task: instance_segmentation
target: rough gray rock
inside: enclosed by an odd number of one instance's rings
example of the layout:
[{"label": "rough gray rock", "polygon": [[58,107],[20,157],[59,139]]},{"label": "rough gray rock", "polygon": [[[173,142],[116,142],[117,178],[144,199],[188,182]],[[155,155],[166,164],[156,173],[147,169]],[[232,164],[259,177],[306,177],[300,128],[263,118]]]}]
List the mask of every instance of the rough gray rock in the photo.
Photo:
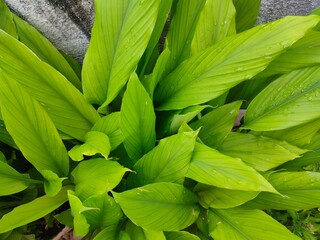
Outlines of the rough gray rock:
[{"label": "rough gray rock", "polygon": [[6,4],[11,8],[11,10],[31,24],[41,32],[58,48],[65,51],[75,58],[79,61],[82,61],[88,45],[90,36],[90,30],[93,22],[94,14],[93,0],[5,0]]},{"label": "rough gray rock", "polygon": [[260,15],[259,13],[258,23],[263,23],[270,22],[285,16],[292,15],[308,15],[311,11],[320,6],[320,0],[261,0]]},{"label": "rough gray rock", "polygon": [[[88,45],[90,36],[90,30],[92,26],[94,17],[94,11],[93,0],[4,0],[12,10],[39,30],[57,47],[67,52],[78,60],[82,61]],[[269,22],[287,15],[306,15],[311,11],[320,5],[320,0],[261,0],[261,8],[258,23],[262,23]]]}]

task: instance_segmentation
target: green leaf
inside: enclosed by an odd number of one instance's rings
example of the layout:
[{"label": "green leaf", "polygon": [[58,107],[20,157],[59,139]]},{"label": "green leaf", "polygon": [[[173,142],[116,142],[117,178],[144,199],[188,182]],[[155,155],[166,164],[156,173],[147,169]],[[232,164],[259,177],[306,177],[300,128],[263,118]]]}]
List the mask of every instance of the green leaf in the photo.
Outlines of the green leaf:
[{"label": "green leaf", "polygon": [[272,239],[291,240],[299,240],[300,238],[292,233],[284,226],[272,218],[264,212],[260,210],[251,210],[236,208],[232,209],[222,209],[224,210],[211,209],[209,213],[210,217],[214,222],[211,222],[210,228],[210,234],[214,239],[219,240],[231,239],[234,240],[268,240]]},{"label": "green leaf", "polygon": [[[0,29],[0,50],[1,54],[0,63],[0,68],[6,73],[7,77],[14,80],[35,99],[41,103],[48,113],[59,130],[79,140],[83,140],[85,133],[90,130],[92,126],[100,117],[96,110],[86,102],[82,94],[61,74],[49,65],[39,59],[33,52],[20,42],[4,32]],[[1,83],[7,80],[0,79],[1,85],[5,83]]]},{"label": "green leaf", "polygon": [[69,155],[73,161],[80,161],[84,159],[84,155],[87,156],[92,156],[98,153],[102,155],[103,157],[108,158],[110,151],[111,148],[108,136],[105,134],[101,132],[95,131],[89,131],[85,136],[85,143],[81,145],[77,145],[72,148],[69,152]]},{"label": "green leaf", "polygon": [[83,206],[90,208],[96,208],[89,211],[87,211],[83,212],[83,214],[87,220],[91,227],[104,229],[109,226],[118,224],[118,223],[123,216],[123,214],[121,210],[119,205],[114,201],[114,199],[106,194],[103,194],[99,195],[95,195],[90,197],[83,202]]},{"label": "green leaf", "polygon": [[143,75],[147,66],[148,66],[150,60],[154,51],[158,51],[157,46],[159,43],[161,36],[163,33],[165,25],[168,20],[168,16],[170,13],[171,6],[173,0],[161,0],[160,3],[159,7],[158,14],[154,28],[147,47],[143,56],[140,61],[142,60],[144,64],[142,68],[141,74],[139,74],[139,76]]},{"label": "green leaf", "polygon": [[170,232],[165,232],[165,234],[166,240],[200,240],[200,238],[195,235],[192,234],[186,231],[172,231]]},{"label": "green leaf", "polygon": [[113,225],[104,229],[96,235],[93,239],[94,240],[104,240],[108,239],[121,240],[131,240],[130,236],[125,232],[123,231],[118,230],[118,229],[117,225]]},{"label": "green leaf", "polygon": [[54,196],[59,193],[62,187],[62,183],[65,178],[59,178],[59,176],[53,172],[49,170],[41,170],[40,172],[42,176],[43,176],[45,180],[44,183],[44,187],[46,195],[50,196]]},{"label": "green leaf", "polygon": [[299,157],[298,156],[308,151],[307,150],[301,149],[284,141],[280,141],[262,136],[255,136],[251,134],[245,134],[241,133],[231,132],[221,145],[218,150],[224,154],[233,157],[238,157],[247,164],[252,167],[259,171],[266,171],[281,165],[281,164]]},{"label": "green leaf", "polygon": [[41,197],[37,198],[29,203],[23,204],[15,208],[10,212],[4,215],[0,220],[0,233],[4,233],[21,226],[25,225],[41,218],[50,213],[59,207],[63,204],[68,200],[67,191],[71,187],[63,187],[61,191],[56,195],[54,197],[50,197],[46,195]]},{"label": "green leaf", "polygon": [[128,180],[128,184],[132,186],[139,186],[151,183],[160,182],[174,182],[182,184],[186,173],[188,169],[197,136],[197,132],[183,132],[161,140],[159,144],[152,150],[148,154],[144,155],[141,159],[137,161],[133,168],[134,172],[130,174]]},{"label": "green leaf", "polygon": [[315,31],[311,31],[298,41],[289,48],[286,52],[282,54],[272,62],[270,64],[267,68],[258,75],[259,78],[267,77],[278,74],[284,74],[300,68],[308,67],[319,64],[320,62],[319,56],[320,52],[320,42],[319,44],[320,33]]},{"label": "green leaf", "polygon": [[199,197],[199,201],[201,205],[205,208],[211,207],[212,208],[222,209],[227,208],[231,208],[239,206],[246,202],[251,200],[255,198],[259,193],[260,192],[254,192],[237,190],[233,190],[215,187],[202,184],[198,184],[194,190],[196,191]]},{"label": "green leaf", "polygon": [[199,136],[201,140],[207,145],[214,148],[220,145],[227,136],[232,129],[234,125],[236,119],[238,115],[239,109],[243,101],[237,101],[232,103],[224,105],[218,108],[211,111],[205,115],[197,121],[190,124],[193,129],[196,129],[200,128]]},{"label": "green leaf", "polygon": [[174,115],[172,121],[170,125],[169,133],[167,134],[171,135],[175,133],[176,133],[183,123],[188,123],[194,118],[203,110],[209,106],[207,105],[195,105],[197,106],[192,106],[185,109]]},{"label": "green leaf", "polygon": [[0,187],[1,185],[0,192],[0,196],[10,195],[24,190],[30,186],[31,184],[30,178],[28,174],[22,174],[18,172],[8,164],[0,160]]},{"label": "green leaf", "polygon": [[92,131],[96,131],[101,132],[107,135],[109,138],[111,149],[112,150],[116,149],[123,141],[123,137],[122,132],[120,128],[120,112],[114,112],[102,118],[93,126]]},{"label": "green leaf", "polygon": [[[287,48],[304,36],[306,32],[316,25],[319,21],[319,16],[309,16],[305,17],[287,17],[265,25],[258,26],[240,34],[226,38],[218,43],[195,55],[186,60],[182,63],[170,74],[160,82],[154,96],[158,110],[164,110],[181,109],[193,105],[203,103],[218,97],[242,81],[250,79],[255,75],[265,69],[269,63]],[[296,31],[297,27],[300,31]]]},{"label": "green leaf", "polygon": [[130,79],[127,88],[126,92],[124,94],[121,108],[120,123],[121,130],[123,134],[124,138],[124,145],[129,156],[133,160],[137,160],[154,147],[155,143],[155,115],[153,107],[153,103],[148,94],[140,82],[136,74],[133,74]]},{"label": "green leaf", "polygon": [[[14,141],[9,133],[6,128],[5,125],[4,121],[0,120],[0,142],[6,143],[8,145],[14,148],[18,148],[17,147]],[[1,103],[0,105],[1,107]],[[1,112],[1,108],[0,110]]]},{"label": "green leaf", "polygon": [[137,64],[144,52],[146,48],[156,22],[157,14],[160,2],[160,0],[141,1],[139,0],[127,0],[121,1],[113,0],[109,1],[101,0],[95,0],[96,15],[89,47],[84,60],[82,73],[83,85],[83,89],[87,100],[92,103],[108,105],[118,94],[125,85],[130,76],[135,70]]},{"label": "green leaf", "polygon": [[73,180],[75,184],[75,191],[77,195],[82,199],[86,199],[92,195],[96,195],[103,194],[111,190],[118,185],[121,180],[123,176],[129,169],[122,167],[118,162],[99,158],[97,159],[92,159],[85,161],[79,163],[75,169],[71,173]]},{"label": "green leaf", "polygon": [[191,161],[189,169],[186,176],[198,182],[217,187],[235,190],[250,191],[267,191],[277,193],[277,192],[267,180],[252,168],[243,163],[240,159],[230,157],[222,154],[216,150],[201,144],[196,143],[193,157]]},{"label": "green leaf", "polygon": [[8,8],[3,0],[0,0],[0,28],[12,36],[16,38],[18,38],[16,27],[14,22],[13,19],[12,13],[11,13],[9,8]]},{"label": "green leaf", "polygon": [[214,44],[226,37],[232,35],[236,34],[235,23],[235,9],[233,5],[232,0],[226,0],[222,1],[218,0],[207,0],[202,10],[194,35],[192,42],[191,48],[193,54],[197,53],[209,46]]},{"label": "green leaf", "polygon": [[316,66],[291,72],[280,77],[265,88],[250,104],[245,115],[245,124],[241,127],[245,129],[250,129],[258,131],[268,131],[285,129],[306,123],[320,117],[320,113],[317,109],[320,96],[320,83],[319,81],[320,67]]},{"label": "green leaf", "polygon": [[163,232],[159,231],[147,230],[137,226],[133,223],[131,221],[127,221],[127,223],[125,227],[125,231],[127,232],[131,239],[148,240],[166,240],[166,238]]},{"label": "green leaf", "polygon": [[74,218],[73,223],[73,231],[74,236],[80,237],[84,237],[89,231],[90,226],[87,222],[86,218],[85,217],[82,213],[86,211],[92,210],[91,208],[87,208],[83,206],[83,204],[80,199],[76,196],[75,196],[73,191],[69,190],[68,193],[68,197],[70,205],[71,213]]},{"label": "green leaf", "polygon": [[206,0],[200,0],[196,1],[192,0],[186,0],[182,1],[178,1],[176,9],[174,13],[166,39],[168,47],[171,53],[170,60],[167,66],[170,72],[177,67],[180,63],[191,55],[191,44],[200,14],[205,4]]},{"label": "green leaf", "polygon": [[284,210],[304,210],[309,209],[316,208],[320,206],[320,173],[314,172],[302,171],[304,172],[277,172],[272,174],[268,179],[269,181],[282,195],[277,195],[265,193],[261,193],[253,200],[247,203],[245,206],[251,208],[271,209]]},{"label": "green leaf", "polygon": [[260,5],[260,0],[233,0],[234,5],[236,9],[236,24],[237,32],[241,32],[251,28],[252,27],[253,27],[256,22],[259,13]]},{"label": "green leaf", "polygon": [[303,170],[303,166],[304,167],[311,165],[318,164],[320,163],[320,149],[316,149],[316,150],[309,152],[308,152],[301,157],[296,159],[292,161],[287,162],[279,167],[279,169],[284,169],[290,171],[294,171]]},{"label": "green leaf", "polygon": [[80,80],[68,62],[60,52],[53,46],[51,42],[47,39],[37,30],[32,26],[17,16],[13,14],[14,18],[13,19],[15,24],[19,40],[35,53],[39,58],[53,67],[66,77],[77,89],[81,90],[81,84]]},{"label": "green leaf", "polygon": [[120,193],[113,192],[114,198],[120,205],[123,211],[132,222],[141,227],[148,230],[161,231],[177,231],[186,228],[196,221],[199,213],[199,208],[197,205],[197,198],[195,194],[181,185],[173,183],[155,183]]},{"label": "green leaf", "polygon": [[312,121],[293,127],[281,130],[273,131],[258,132],[254,132],[253,134],[260,135],[280,140],[283,140],[296,145],[300,147],[303,147],[309,144],[310,144],[311,140],[320,129],[320,119],[316,119]]},{"label": "green leaf", "polygon": [[66,149],[52,121],[40,103],[36,101],[14,81],[3,74],[2,70],[0,68],[0,76],[1,86],[0,90],[1,108],[2,114],[8,131],[27,160],[32,163],[37,170],[50,170],[60,176],[67,176],[69,169],[69,161]]}]

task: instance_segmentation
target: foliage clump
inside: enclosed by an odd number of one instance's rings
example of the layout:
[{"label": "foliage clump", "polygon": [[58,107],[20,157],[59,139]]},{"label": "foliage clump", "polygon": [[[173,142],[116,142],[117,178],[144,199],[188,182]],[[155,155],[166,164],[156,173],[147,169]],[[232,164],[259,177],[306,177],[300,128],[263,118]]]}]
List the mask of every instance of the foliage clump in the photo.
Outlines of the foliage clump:
[{"label": "foliage clump", "polygon": [[34,28],[9,11],[4,2],[0,0],[0,185],[0,239],[22,239],[34,222],[44,217],[49,227],[55,220],[73,229],[75,236],[96,240],[103,239],[215,240],[236,239],[315,239],[319,236],[320,174],[318,170],[320,145],[320,72],[319,61],[320,47],[319,18],[316,11],[308,16],[288,17],[266,24],[253,27],[259,10],[259,1],[247,0],[131,0],[115,1],[95,0],[96,16],[89,47],[82,66],[67,55],[59,51]]}]

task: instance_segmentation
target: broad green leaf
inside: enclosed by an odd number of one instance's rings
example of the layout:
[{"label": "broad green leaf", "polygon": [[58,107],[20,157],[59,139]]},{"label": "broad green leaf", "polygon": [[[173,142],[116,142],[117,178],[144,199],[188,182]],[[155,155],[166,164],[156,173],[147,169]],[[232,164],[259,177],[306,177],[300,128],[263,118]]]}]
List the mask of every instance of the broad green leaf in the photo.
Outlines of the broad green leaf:
[{"label": "broad green leaf", "polygon": [[[307,31],[316,25],[319,21],[319,16],[309,16],[305,17],[287,17],[265,25],[260,25],[245,32],[229,37],[191,57],[179,65],[176,69],[160,82],[154,96],[158,110],[164,110],[181,109],[193,105],[203,103],[218,97],[242,81],[250,79],[255,75],[267,67],[269,63],[290,46],[305,35]],[[300,31],[296,31],[297,27]]]},{"label": "broad green leaf", "polygon": [[73,217],[71,213],[71,209],[69,207],[68,209],[58,214],[54,215],[54,218],[60,223],[70,228],[73,228]]},{"label": "broad green leaf", "polygon": [[15,208],[10,212],[4,215],[0,220],[0,233],[4,233],[21,226],[25,225],[41,218],[45,216],[53,211],[59,207],[67,201],[68,201],[67,190],[71,188],[67,186],[62,188],[62,190],[56,195],[54,197],[50,197],[46,195],[38,198],[30,202],[21,205]]},{"label": "broad green leaf", "polygon": [[237,32],[241,32],[251,28],[252,27],[253,27],[256,22],[259,13],[260,5],[260,0],[233,0],[234,5],[236,9],[236,24]]},{"label": "broad green leaf", "polygon": [[166,240],[166,238],[163,232],[159,231],[147,230],[137,226],[133,223],[131,221],[127,221],[125,228],[126,233],[127,232],[131,239],[148,240]]},{"label": "broad green leaf", "polygon": [[3,0],[0,0],[0,28],[12,36],[16,38],[18,38],[16,27],[14,22],[13,19],[12,13],[11,13],[9,8],[8,8]]},{"label": "broad green leaf", "polygon": [[120,128],[120,112],[114,112],[102,118],[93,126],[92,131],[98,131],[103,133],[107,135],[109,138],[111,149],[112,150],[116,149],[123,141],[123,137],[122,132]]},{"label": "broad green leaf", "polygon": [[124,145],[128,154],[132,160],[136,161],[155,146],[155,115],[153,107],[153,103],[148,94],[140,82],[136,74],[133,74],[130,79],[127,88],[126,92],[124,94],[121,107],[120,118],[120,127],[124,137]]},{"label": "broad green leaf", "polygon": [[273,131],[258,132],[254,132],[253,134],[260,135],[280,140],[283,140],[301,147],[303,147],[309,144],[314,136],[320,129],[320,118],[319,118],[309,122],[308,122],[304,124],[289,128],[281,130]]},{"label": "broad green leaf", "polygon": [[153,99],[153,94],[156,87],[158,83],[165,75],[167,70],[166,67],[167,62],[170,60],[170,50],[167,48],[165,48],[158,58],[153,70],[153,73],[147,76],[144,76],[141,80],[142,83],[149,94]]},{"label": "broad green leaf", "polygon": [[108,1],[102,0],[95,0],[95,8],[96,12],[94,25],[92,30],[92,34],[88,50],[84,59],[82,75],[83,83],[83,88],[86,99],[91,103],[108,105],[118,94],[134,71],[139,60],[143,54],[146,48],[156,22],[157,14],[160,2],[160,0],[140,1],[142,0],[125,0],[121,1],[115,0]]},{"label": "broad green leaf", "polygon": [[222,154],[216,150],[201,144],[196,143],[193,156],[186,176],[200,183],[227,189],[247,191],[267,191],[277,193],[277,192],[267,180],[251,167],[243,163],[240,159],[227,156]]},{"label": "broad green leaf", "polygon": [[0,151],[0,161],[4,163],[8,163],[7,162],[5,155],[4,156],[3,152]]},{"label": "broad green leaf", "polygon": [[90,226],[87,221],[84,215],[82,214],[86,211],[89,211],[93,209],[85,207],[84,208],[83,204],[79,198],[75,195],[73,191],[69,190],[68,192],[68,196],[72,217],[73,215],[73,232],[74,236],[79,237],[83,237],[89,232],[89,228]]},{"label": "broad green leaf", "polygon": [[[6,128],[3,120],[0,120],[0,142],[6,143],[8,145],[12,147],[17,148],[17,147],[14,141],[9,133]],[[1,108],[0,110],[1,112]]]},{"label": "broad green leaf", "polygon": [[202,184],[198,184],[194,190],[196,191],[199,197],[199,201],[201,205],[205,208],[209,208],[209,207],[218,209],[231,208],[239,206],[246,202],[251,200],[255,198],[259,193],[260,192],[254,192],[237,190],[233,190],[215,187]]},{"label": "broad green leaf", "polygon": [[319,56],[320,52],[320,32],[312,31],[307,34],[301,39],[294,44],[284,53],[282,54],[272,62],[270,64],[267,68],[258,75],[260,77],[268,77],[272,75],[281,74],[287,73],[297,69],[315,65],[319,64],[320,62]]},{"label": "broad green leaf", "polygon": [[160,2],[157,19],[151,36],[147,47],[143,56],[140,61],[142,60],[144,65],[143,64],[142,70],[140,76],[145,73],[146,67],[147,67],[152,56],[153,52],[158,50],[157,48],[158,44],[161,40],[160,39],[162,36],[166,22],[168,21],[168,17],[170,13],[170,10],[172,3],[173,0],[161,0]]},{"label": "broad green leaf", "polygon": [[104,240],[108,239],[117,240],[131,240],[130,236],[125,232],[119,230],[117,225],[113,225],[104,229],[96,235],[93,239],[94,240]]},{"label": "broad green leaf", "polygon": [[304,210],[309,209],[316,208],[320,206],[320,173],[314,172],[302,171],[304,172],[281,172],[273,173],[267,180],[283,195],[278,195],[266,193],[260,193],[256,198],[249,202],[244,206],[254,208],[268,209],[287,210]]},{"label": "broad green leaf", "polygon": [[201,239],[197,236],[190,233],[186,231],[172,231],[170,232],[165,232],[165,234],[166,240],[199,240]]},{"label": "broad green leaf", "polygon": [[103,157],[108,158],[110,151],[111,148],[108,136],[105,134],[101,132],[95,131],[89,131],[85,136],[85,140],[84,144],[74,146],[69,152],[69,156],[70,156],[72,160],[79,161],[83,160],[85,155],[86,156],[92,156],[99,153],[99,155],[100,153]]},{"label": "broad green leaf", "polygon": [[318,149],[313,151],[308,152],[301,157],[296,159],[292,161],[287,162],[279,167],[279,169],[284,169],[290,171],[296,171],[304,169],[302,168],[310,165],[319,164],[320,162],[320,149]]},{"label": "broad green leaf", "polygon": [[182,1],[178,1],[176,9],[174,13],[166,39],[168,47],[171,53],[167,68],[170,72],[177,67],[180,63],[191,55],[191,44],[197,24],[200,14],[205,4],[206,0],[200,0],[196,1],[192,0],[186,0]]},{"label": "broad green leaf", "polygon": [[222,153],[232,157],[238,157],[247,164],[252,167],[259,171],[266,171],[276,167],[286,162],[294,159],[299,157],[299,156],[304,153],[308,150],[301,149],[284,141],[281,141],[266,137],[262,136],[257,136],[250,134],[243,133],[231,132],[218,149]]},{"label": "broad green leaf", "polygon": [[161,231],[177,231],[186,228],[196,221],[199,213],[199,208],[197,204],[198,199],[195,194],[183,186],[175,183],[154,183],[120,193],[112,192],[115,199],[120,205],[125,214],[132,222],[141,227],[148,230]]},{"label": "broad green leaf", "polygon": [[199,136],[201,140],[207,145],[211,147],[216,147],[220,145],[227,136],[232,129],[234,125],[236,119],[238,115],[239,109],[243,101],[237,101],[232,103],[224,105],[218,108],[213,110],[205,115],[199,120],[194,122],[190,126],[194,129],[200,128]]},{"label": "broad green leaf", "polygon": [[[93,125],[100,117],[96,110],[86,102],[82,94],[61,74],[49,65],[39,59],[33,52],[20,42],[4,32],[0,29],[0,50],[1,54],[0,63],[0,67],[6,74],[9,78],[14,80],[35,99],[41,103],[48,113],[59,130],[79,140],[83,140],[85,133],[90,130]],[[1,83],[4,81],[2,76]]]},{"label": "broad green leaf", "polygon": [[100,195],[95,195],[90,197],[83,202],[84,207],[94,208],[96,208],[91,210],[83,212],[83,214],[86,218],[91,227],[104,229],[109,226],[118,224],[118,223],[123,216],[123,214],[121,210],[119,205],[115,202],[113,198],[106,194],[102,194]]},{"label": "broad green leaf", "polygon": [[168,134],[170,135],[176,133],[183,123],[188,123],[199,114],[200,114],[201,111],[208,107],[208,105],[195,105],[197,106],[192,106],[185,109],[174,115],[170,125],[169,132]]},{"label": "broad green leaf", "polygon": [[209,213],[210,217],[214,222],[211,222],[210,229],[211,227],[210,234],[215,240],[224,240],[228,239],[237,240],[268,240],[272,239],[291,240],[299,240],[300,238],[292,233],[284,226],[275,220],[264,212],[260,210],[251,210],[236,208],[233,209],[225,209],[221,210],[215,209],[211,209]]},{"label": "broad green leaf", "polygon": [[21,87],[18,83],[4,75],[0,68],[0,76],[1,86],[0,90],[1,110],[8,131],[27,160],[38,170],[50,170],[60,176],[67,176],[69,169],[69,160],[66,149],[52,121],[43,107],[26,92]]},{"label": "broad green leaf", "polygon": [[22,174],[17,171],[8,164],[0,160],[0,187],[1,185],[0,192],[0,196],[10,195],[24,190],[29,187],[32,183],[28,174]]},{"label": "broad green leaf", "polygon": [[59,193],[62,187],[62,183],[65,178],[59,178],[59,176],[53,172],[49,170],[41,170],[40,172],[42,176],[43,176],[45,180],[44,183],[44,187],[46,195],[50,196],[54,196]]},{"label": "broad green leaf", "polygon": [[245,124],[241,128],[259,131],[268,131],[285,129],[309,122],[320,117],[320,113],[317,109],[320,98],[320,83],[319,81],[320,67],[318,66],[297,70],[281,76],[266,87],[250,104],[245,115]]},{"label": "broad green leaf", "polygon": [[192,42],[191,48],[193,54],[197,53],[209,46],[214,44],[226,37],[232,35],[236,34],[235,23],[235,9],[232,0],[226,0],[222,1],[218,0],[207,0],[203,8],[199,18]]},{"label": "broad green leaf", "polygon": [[73,181],[75,184],[75,191],[77,195],[82,199],[86,199],[92,195],[96,195],[103,194],[111,190],[118,185],[121,180],[123,176],[128,170],[120,165],[118,162],[104,159],[102,157],[97,159],[91,159],[86,161],[80,162],[77,166],[72,172]]},{"label": "broad green leaf", "polygon": [[53,67],[66,77],[77,89],[81,90],[81,84],[80,80],[77,75],[62,54],[53,46],[51,42],[47,39],[37,30],[32,26],[17,16],[13,14],[14,18],[13,19],[15,24],[17,33],[19,41],[26,45],[30,49],[42,60],[47,63]]},{"label": "broad green leaf", "polygon": [[152,150],[137,161],[133,168],[134,172],[130,174],[128,181],[128,185],[135,186],[140,186],[151,183],[160,182],[174,182],[182,184],[186,173],[187,172],[196,140],[197,132],[183,132],[161,140],[159,144]]}]

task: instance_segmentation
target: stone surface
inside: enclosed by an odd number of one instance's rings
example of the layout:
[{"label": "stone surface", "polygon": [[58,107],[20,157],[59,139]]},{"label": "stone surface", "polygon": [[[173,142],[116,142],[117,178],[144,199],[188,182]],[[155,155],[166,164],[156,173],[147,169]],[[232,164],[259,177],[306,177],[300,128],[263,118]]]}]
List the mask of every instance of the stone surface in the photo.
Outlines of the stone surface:
[{"label": "stone surface", "polygon": [[[81,62],[82,61],[88,45],[90,37],[90,30],[93,24],[94,12],[93,0],[4,0],[12,10],[39,30],[58,48],[67,52]],[[262,23],[269,22],[287,15],[306,15],[320,5],[320,0],[261,0],[261,8],[258,23]]]}]

